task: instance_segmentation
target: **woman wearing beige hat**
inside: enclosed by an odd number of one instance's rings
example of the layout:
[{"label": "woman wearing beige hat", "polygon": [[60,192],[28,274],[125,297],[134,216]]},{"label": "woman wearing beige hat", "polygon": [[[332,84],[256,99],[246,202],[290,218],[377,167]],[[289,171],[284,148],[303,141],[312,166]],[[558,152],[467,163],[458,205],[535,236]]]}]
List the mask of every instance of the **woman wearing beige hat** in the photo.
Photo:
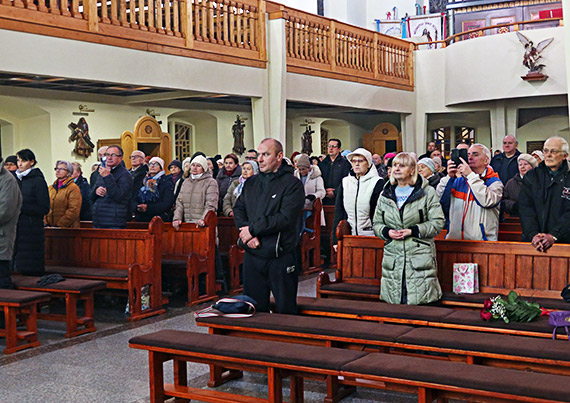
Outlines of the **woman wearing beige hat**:
[{"label": "woman wearing beige hat", "polygon": [[519,173],[509,180],[504,187],[502,205],[505,212],[513,216],[519,216],[518,205],[519,197],[523,182],[523,178],[526,173],[532,169],[538,167],[538,161],[532,156],[528,154],[520,154],[518,158],[518,165]]},{"label": "woman wearing beige hat", "polygon": [[164,169],[164,162],[162,158],[158,157],[154,157],[150,159],[148,166],[148,172],[145,176],[137,194],[136,200],[133,200],[131,208],[135,213],[135,220],[141,222],[150,222],[154,216],[158,216],[164,221],[168,221],[170,211],[175,200],[174,195],[174,183],[166,177]]}]

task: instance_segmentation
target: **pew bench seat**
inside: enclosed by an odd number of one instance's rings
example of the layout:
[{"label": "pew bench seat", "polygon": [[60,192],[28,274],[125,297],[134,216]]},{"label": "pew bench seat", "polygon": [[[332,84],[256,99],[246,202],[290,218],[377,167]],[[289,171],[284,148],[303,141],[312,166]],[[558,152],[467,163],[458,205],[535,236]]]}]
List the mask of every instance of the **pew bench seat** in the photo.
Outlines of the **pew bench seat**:
[{"label": "pew bench seat", "polygon": [[[44,292],[37,292],[17,290],[0,289],[0,303],[4,316],[4,328],[0,330],[0,336],[6,338],[6,346],[4,350],[4,354],[10,354],[31,347],[39,346],[37,331],[37,304],[51,300],[51,294]],[[18,331],[18,318],[25,325],[25,329]]]},{"label": "pew bench seat", "polygon": [[[172,397],[214,402],[224,401],[243,402],[282,402],[282,379],[291,377],[291,402],[303,402],[303,379],[308,378],[327,379],[326,402],[338,401],[341,397],[337,394],[340,375],[344,384],[398,390],[417,394],[419,403],[431,402],[435,399],[455,399],[485,402],[567,402],[570,394],[570,384],[565,376],[527,372],[510,369],[480,366],[457,362],[435,361],[429,358],[384,354],[288,343],[170,330],[164,330],[132,338],[129,342],[129,347],[149,351],[149,380],[152,403]],[[218,365],[226,368],[266,373],[268,382],[268,399],[262,399],[231,393],[189,387],[186,362],[193,362]],[[174,384],[164,384],[163,363],[172,360],[174,364]]]},{"label": "pew bench seat", "polygon": [[51,274],[59,274],[65,277],[84,279],[91,279],[116,282],[128,282],[128,270],[124,269],[110,269],[106,268],[84,267],[54,266],[46,266],[45,269],[46,273]]},{"label": "pew bench seat", "polygon": [[[356,359],[365,356],[365,352],[341,350],[332,355],[326,347],[297,345],[289,343],[260,340],[243,339],[229,336],[205,334],[174,330],[162,330],[157,332],[135,337],[129,340],[130,347],[149,351],[149,355],[151,402],[161,402],[168,398],[173,397],[206,401],[255,401],[282,402],[282,378],[291,377],[291,402],[302,401],[303,389],[302,385],[303,377],[326,377],[330,380],[332,391],[338,381],[339,372],[343,365]],[[257,399],[241,399],[239,395],[187,386],[187,374],[186,361],[218,365],[228,369],[266,373],[268,378],[269,395],[267,400]],[[163,383],[163,362],[174,360],[174,385]]]},{"label": "pew bench seat", "polygon": [[196,318],[197,326],[209,327],[209,333],[270,340],[275,340],[355,349],[372,348],[378,351],[409,354],[428,351],[448,355],[450,360],[459,360],[475,364],[526,369],[541,372],[570,375],[570,350],[566,340],[535,339],[530,341],[528,337],[428,327],[415,327],[404,325],[381,324],[356,320],[263,313],[259,312],[248,318],[216,317]]},{"label": "pew bench seat", "polygon": [[[482,309],[485,300],[492,298],[498,295],[497,293],[487,293],[465,294],[455,294],[450,291],[444,291],[441,303],[443,305],[449,306],[466,307],[478,309]],[[559,299],[551,298],[530,297],[524,296],[523,298],[528,301],[536,302],[542,307],[549,309],[570,310],[570,303],[566,302],[560,297]]]},{"label": "pew bench seat", "polygon": [[[64,299],[66,305],[65,314],[47,313],[38,312],[38,319],[66,322],[66,330],[65,337],[74,337],[79,335],[96,331],[94,323],[94,292],[106,289],[106,282],[104,281],[77,279],[66,279],[63,281],[44,286],[37,284],[41,277],[36,277],[13,275],[12,280],[17,289],[22,290],[44,292],[50,293],[52,297]],[[77,314],[77,309],[80,302],[84,303],[84,315],[79,318]]]},{"label": "pew bench seat", "polygon": [[[415,306],[410,305],[390,304],[380,302],[304,297],[297,297],[298,312],[302,315],[319,316],[365,320],[386,323],[393,323],[467,330],[518,335],[535,337],[552,338],[552,328],[549,324],[546,316],[540,317],[534,321],[527,323],[511,323],[507,324],[501,321],[493,321],[489,322],[481,320],[479,311],[467,310],[457,310],[440,306],[423,305]],[[557,334],[557,338],[568,338],[563,330],[559,328]]]}]

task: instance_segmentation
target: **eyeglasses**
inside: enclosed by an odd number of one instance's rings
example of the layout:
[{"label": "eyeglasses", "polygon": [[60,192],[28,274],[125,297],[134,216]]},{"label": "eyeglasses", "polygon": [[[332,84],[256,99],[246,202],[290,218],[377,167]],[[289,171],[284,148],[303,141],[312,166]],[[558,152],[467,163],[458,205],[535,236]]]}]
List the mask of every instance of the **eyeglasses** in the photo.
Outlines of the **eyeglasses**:
[{"label": "eyeglasses", "polygon": [[368,162],[364,159],[358,159],[354,158],[350,161],[354,164],[361,164],[365,162]]},{"label": "eyeglasses", "polygon": [[551,153],[551,154],[556,155],[562,152],[562,150],[552,149],[544,149],[542,150],[544,155]]},{"label": "eyeglasses", "polygon": [[120,157],[123,155],[121,154],[117,154],[113,153],[109,154],[110,153],[105,153],[104,156],[107,157],[114,157],[112,158]]},{"label": "eyeglasses", "polygon": [[139,155],[133,155],[129,157],[131,158],[129,159],[143,158],[145,158]]},{"label": "eyeglasses", "polygon": [[54,171],[67,171],[67,169],[65,168],[54,168]]},{"label": "eyeglasses", "polygon": [[153,163],[149,163],[149,166],[160,166],[160,164],[156,162],[151,162]]},{"label": "eyeglasses", "polygon": [[329,143],[328,148],[338,148],[338,145],[330,145]]}]

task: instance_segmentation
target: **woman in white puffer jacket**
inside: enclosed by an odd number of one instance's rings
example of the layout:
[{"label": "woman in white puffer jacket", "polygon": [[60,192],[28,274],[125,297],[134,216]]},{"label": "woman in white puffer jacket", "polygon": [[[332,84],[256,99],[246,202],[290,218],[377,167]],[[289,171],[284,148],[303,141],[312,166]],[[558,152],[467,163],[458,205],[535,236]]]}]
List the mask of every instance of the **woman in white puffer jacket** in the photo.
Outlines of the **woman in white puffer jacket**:
[{"label": "woman in white puffer jacket", "polygon": [[347,155],[347,159],[352,163],[352,169],[348,176],[344,177],[341,184],[337,190],[334,221],[332,231],[333,246],[336,250],[337,239],[336,234],[336,228],[341,220],[347,220],[351,228],[352,235],[357,235],[374,236],[372,224],[372,219],[379,196],[384,186],[384,180],[380,178],[373,162],[371,153],[367,150],[363,148],[359,148]]}]

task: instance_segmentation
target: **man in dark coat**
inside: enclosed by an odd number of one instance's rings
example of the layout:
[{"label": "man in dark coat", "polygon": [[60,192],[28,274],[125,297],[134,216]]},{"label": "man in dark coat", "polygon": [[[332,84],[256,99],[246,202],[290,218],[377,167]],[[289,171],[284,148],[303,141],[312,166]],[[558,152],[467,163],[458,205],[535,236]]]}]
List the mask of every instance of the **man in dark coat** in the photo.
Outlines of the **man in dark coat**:
[{"label": "man in dark coat", "polygon": [[91,199],[93,202],[93,226],[96,228],[126,228],[126,223],[128,218],[133,182],[131,175],[122,163],[123,159],[123,150],[118,146],[109,146],[105,155],[107,158],[105,167],[100,166],[98,171],[99,175],[96,182],[91,191]]},{"label": "man in dark coat", "polygon": [[293,168],[283,162],[283,149],[281,143],[274,139],[264,139],[258,147],[258,158],[260,173],[247,180],[233,210],[236,227],[240,230],[240,243],[246,250],[243,265],[243,275],[244,293],[256,301],[258,311],[269,312],[270,304],[270,291],[274,295],[278,313],[297,314],[296,301],[299,269],[296,265],[296,247],[300,237],[301,217],[305,196],[303,184],[293,174]]},{"label": "man in dark coat", "polygon": [[75,183],[80,189],[82,198],[82,202],[80,214],[80,221],[92,221],[92,203],[90,197],[91,187],[88,182],[86,178],[82,176],[82,168],[80,164],[76,162],[72,162],[73,170],[72,178],[73,178]]},{"label": "man in dark coat", "polygon": [[326,196],[323,200],[323,205],[334,205],[336,196],[335,191],[340,184],[343,178],[348,175],[351,169],[351,165],[344,157],[340,155],[341,147],[341,141],[338,139],[330,139],[328,145],[328,155],[318,165],[322,175],[326,192]]},{"label": "man in dark coat", "polygon": [[570,243],[570,172],[566,158],[568,154],[568,144],[566,140],[560,137],[551,137],[545,142],[543,151],[545,158],[537,167],[524,175],[522,188],[519,200],[519,209],[523,234],[523,241],[530,242],[539,251],[545,251],[556,242],[561,243]]},{"label": "man in dark coat", "polygon": [[[98,169],[96,169],[91,173],[89,181],[91,187],[92,187],[96,184],[98,176],[99,176]],[[104,155],[107,151],[108,146],[103,146],[98,149],[97,156],[98,154],[98,160],[99,164]]]},{"label": "man in dark coat", "polygon": [[506,135],[503,140],[503,152],[493,157],[490,164],[493,169],[499,176],[503,184],[505,184],[518,173],[518,157],[521,153],[518,149],[518,140],[512,135]]},{"label": "man in dark coat", "polygon": [[148,172],[148,167],[145,163],[145,153],[139,150],[134,150],[130,156],[131,168],[129,171],[133,179],[133,183],[131,201],[131,209],[129,213],[129,218],[136,213],[136,208],[133,208],[132,205],[137,202],[137,198],[139,191],[143,185],[143,181]]},{"label": "man in dark coat", "polygon": [[420,160],[424,158],[429,158],[431,157],[431,153],[437,149],[437,147],[436,142],[432,141],[431,140],[428,144],[426,153],[419,156],[418,159],[419,160]]},{"label": "man in dark coat", "polygon": [[0,288],[14,288],[10,276],[10,262],[12,258],[18,220],[22,203],[22,195],[14,175],[2,166],[2,159],[0,156],[0,235],[0,266]]}]

